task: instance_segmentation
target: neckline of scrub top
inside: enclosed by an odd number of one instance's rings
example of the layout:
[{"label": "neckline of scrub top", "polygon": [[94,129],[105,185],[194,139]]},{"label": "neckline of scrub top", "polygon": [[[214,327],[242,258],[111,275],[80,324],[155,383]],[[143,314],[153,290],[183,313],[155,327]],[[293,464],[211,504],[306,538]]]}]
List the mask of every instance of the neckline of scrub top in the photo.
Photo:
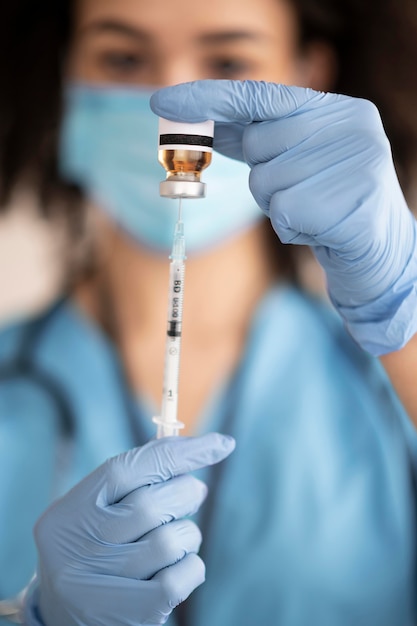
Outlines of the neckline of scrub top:
[{"label": "neckline of scrub top", "polygon": [[[196,421],[193,436],[198,436],[207,432],[217,430],[221,432],[224,427],[224,413],[223,404],[229,402],[228,398],[230,391],[239,372],[244,366],[257,329],[265,313],[269,308],[270,302],[278,297],[283,298],[290,295],[298,297],[304,297],[295,288],[285,283],[276,283],[264,293],[254,308],[240,357],[236,366],[223,381],[219,379],[210,392]],[[148,401],[142,390],[133,390],[129,387],[124,367],[116,345],[110,336],[106,334],[104,330],[82,311],[75,301],[69,298],[64,302],[74,318],[89,332],[93,333],[97,341],[106,349],[110,351],[119,371],[119,382],[132,431],[135,435],[135,440],[143,442],[154,437],[156,432],[152,419],[155,409],[152,402]]]}]

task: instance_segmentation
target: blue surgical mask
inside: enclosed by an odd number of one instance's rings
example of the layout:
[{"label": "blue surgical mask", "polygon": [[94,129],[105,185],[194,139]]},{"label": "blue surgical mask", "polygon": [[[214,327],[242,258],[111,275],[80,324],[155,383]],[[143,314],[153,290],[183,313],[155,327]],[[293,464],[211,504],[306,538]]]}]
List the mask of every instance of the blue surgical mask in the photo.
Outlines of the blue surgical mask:
[{"label": "blue surgical mask", "polygon": [[[158,120],[149,107],[151,91],[137,88],[101,88],[75,85],[68,88],[61,138],[60,167],[64,179],[78,184],[89,198],[115,222],[139,243],[157,251],[170,250],[178,209],[178,200],[159,197],[159,182],[165,178],[165,171],[157,160]],[[211,166],[203,172],[203,179],[207,184],[207,198],[183,201],[183,219],[185,228],[188,253],[203,251],[248,228],[261,219],[263,214],[257,206],[248,188],[248,165],[214,153]]]}]

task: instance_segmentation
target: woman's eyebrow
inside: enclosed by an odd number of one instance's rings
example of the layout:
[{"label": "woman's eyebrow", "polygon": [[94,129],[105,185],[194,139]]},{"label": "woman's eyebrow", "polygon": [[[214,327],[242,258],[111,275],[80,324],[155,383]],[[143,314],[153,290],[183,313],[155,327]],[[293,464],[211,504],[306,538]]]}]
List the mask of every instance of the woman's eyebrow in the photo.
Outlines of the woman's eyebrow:
[{"label": "woman's eyebrow", "polygon": [[[137,40],[146,40],[151,38],[146,31],[122,21],[111,18],[103,18],[92,22],[80,29],[79,35],[83,36],[91,34],[119,34]],[[267,37],[262,33],[249,30],[241,30],[214,31],[202,34],[198,36],[198,41],[204,45],[213,45],[245,41],[259,41]]]},{"label": "woman's eyebrow", "polygon": [[78,34],[82,36],[93,34],[120,34],[136,40],[142,40],[150,38],[149,37],[146,32],[138,28],[124,22],[113,19],[101,19],[90,23],[81,28]]},{"label": "woman's eyebrow", "polygon": [[204,44],[214,44],[230,43],[248,40],[249,41],[259,41],[267,37],[264,33],[248,30],[232,30],[228,31],[219,31],[203,34],[198,37],[199,41]]}]

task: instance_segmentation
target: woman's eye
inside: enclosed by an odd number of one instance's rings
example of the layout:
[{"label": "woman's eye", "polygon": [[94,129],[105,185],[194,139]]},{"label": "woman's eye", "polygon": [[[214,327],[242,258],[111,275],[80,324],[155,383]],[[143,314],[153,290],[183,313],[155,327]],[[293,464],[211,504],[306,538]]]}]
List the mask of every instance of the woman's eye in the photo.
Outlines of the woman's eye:
[{"label": "woman's eye", "polygon": [[251,68],[251,64],[246,61],[241,59],[229,58],[218,58],[220,59],[215,59],[210,62],[211,71],[216,77],[233,78],[237,78],[249,73]]},{"label": "woman's eye", "polygon": [[100,55],[99,60],[101,67],[111,72],[120,74],[121,75],[126,75],[135,73],[143,66],[144,62],[143,56],[133,53],[109,52],[105,52]]}]

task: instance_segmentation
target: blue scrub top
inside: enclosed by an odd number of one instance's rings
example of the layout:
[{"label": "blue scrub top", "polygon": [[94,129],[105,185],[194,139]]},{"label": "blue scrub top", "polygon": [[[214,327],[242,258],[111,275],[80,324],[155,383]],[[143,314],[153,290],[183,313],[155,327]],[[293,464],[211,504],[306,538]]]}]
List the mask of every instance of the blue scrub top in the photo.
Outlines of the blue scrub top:
[{"label": "blue scrub top", "polygon": [[[200,419],[199,433],[215,430],[232,433],[238,444],[232,456],[216,468],[200,474],[211,486],[210,495],[197,517],[205,535],[202,550],[207,569],[207,582],[194,592],[187,604],[188,625],[197,626],[250,626],[273,623],[282,626],[410,626],[415,623],[415,494],[413,486],[414,462],[417,457],[416,436],[377,361],[364,354],[347,335],[336,315],[325,305],[290,288],[273,289],[257,308],[239,369],[213,396]],[[116,351],[110,341],[68,301],[47,316],[41,336],[33,348],[32,360],[44,379],[52,380],[70,408],[75,428],[73,437],[63,437],[59,405],[48,389],[23,368],[0,384],[0,596],[10,596],[29,580],[36,563],[31,527],[52,498],[62,493],[107,458],[153,437],[152,410],[143,399],[132,397],[125,384]],[[27,322],[5,329],[0,335],[0,374],[20,355],[28,326]],[[169,620],[170,626],[176,624],[175,614]]]}]

